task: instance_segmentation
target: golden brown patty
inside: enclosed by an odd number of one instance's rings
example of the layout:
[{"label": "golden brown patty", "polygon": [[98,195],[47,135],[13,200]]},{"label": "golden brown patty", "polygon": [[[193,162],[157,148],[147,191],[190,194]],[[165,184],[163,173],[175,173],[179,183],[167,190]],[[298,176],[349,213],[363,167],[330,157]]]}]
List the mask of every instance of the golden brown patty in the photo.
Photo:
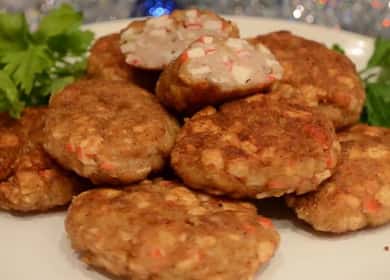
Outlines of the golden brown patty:
[{"label": "golden brown patty", "polygon": [[167,181],[147,181],[142,184],[130,187],[125,190],[102,189],[85,192],[73,200],[66,219],[66,230],[74,249],[80,253],[82,260],[91,265],[105,270],[115,275],[134,280],[158,279],[205,280],[222,279],[227,280],[252,279],[257,269],[272,257],[279,243],[279,236],[268,219],[258,216],[254,207],[245,203],[233,203],[190,191],[181,185]]},{"label": "golden brown patty", "polygon": [[286,31],[281,31],[259,36],[253,39],[253,41],[262,43],[271,50],[283,67],[284,75],[282,82],[293,86],[299,89],[299,93],[309,106],[318,107],[327,117],[331,119],[337,128],[340,128],[358,122],[365,98],[364,90],[354,65],[347,56],[338,53],[327,48],[326,46],[319,43],[296,36]]},{"label": "golden brown patty", "polygon": [[106,80],[130,82],[140,86],[152,92],[153,92],[160,72],[148,71],[141,71],[130,66],[125,62],[125,58],[120,49],[120,35],[116,33],[99,38],[91,48],[88,63],[87,73],[88,77],[97,79]]},{"label": "golden brown patty", "polygon": [[90,80],[81,81],[69,86],[52,98],[49,108],[45,129],[46,134],[45,149],[66,168],[73,170],[81,176],[89,178],[95,183],[128,183],[138,181],[147,177],[150,173],[161,169],[173,146],[176,134],[179,128],[177,123],[163,108],[156,100],[154,96],[131,84],[111,81]]},{"label": "golden brown patty", "polygon": [[0,187],[0,208],[8,210],[13,210],[25,212],[36,211],[45,211],[51,208],[69,203],[73,195],[79,187],[79,183],[73,175],[61,169],[44,151],[42,147],[42,138],[44,118],[47,109],[39,108],[25,110],[20,120],[11,119],[3,113],[0,117],[0,164],[1,168]]},{"label": "golden brown patty", "polygon": [[224,194],[234,197],[243,197],[247,196],[260,198],[272,196],[278,196],[288,193],[295,192],[300,194],[315,190],[320,183],[331,175],[336,164],[339,151],[339,145],[337,141],[332,123],[318,112],[302,105],[291,105],[281,100],[275,100],[263,95],[255,96],[225,104],[219,110],[209,107],[199,112],[187,122],[178,136],[172,155],[172,165],[176,172],[186,184],[194,188],[204,190],[213,194]]},{"label": "golden brown patty", "polygon": [[126,64],[124,55],[121,53],[119,43],[120,39],[120,35],[116,33],[99,38],[94,44],[91,48],[89,57],[88,62],[88,67],[87,72],[90,77],[94,78],[110,80],[125,81],[129,81],[133,80],[133,69]]},{"label": "golden brown patty", "polygon": [[340,233],[357,230],[366,227],[378,226],[390,222],[390,129],[358,125],[338,135],[341,143],[342,151],[340,162],[334,175],[321,186],[318,192],[300,196],[292,196],[287,199],[288,205],[295,210],[299,218],[304,220],[313,226],[316,230],[329,232]]},{"label": "golden brown patty", "polygon": [[180,112],[193,112],[208,105],[213,105],[253,94],[269,87],[276,80],[282,78],[282,68],[270,51],[261,44],[250,44],[247,40],[234,38],[221,38],[213,36],[203,36],[189,46],[179,58],[165,68],[157,84],[156,94],[160,101],[168,107]]}]

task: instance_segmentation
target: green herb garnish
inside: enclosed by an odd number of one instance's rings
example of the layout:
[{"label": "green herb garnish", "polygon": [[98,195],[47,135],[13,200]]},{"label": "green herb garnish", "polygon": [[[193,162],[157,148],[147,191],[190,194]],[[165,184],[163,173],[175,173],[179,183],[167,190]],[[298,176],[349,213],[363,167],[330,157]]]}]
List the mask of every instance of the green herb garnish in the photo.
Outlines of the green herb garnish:
[{"label": "green herb garnish", "polygon": [[11,116],[18,118],[25,107],[47,104],[51,95],[84,74],[86,67],[86,53],[94,36],[91,31],[81,31],[82,19],[82,14],[74,10],[70,5],[64,4],[43,17],[36,31],[30,32],[25,16],[21,14],[0,13],[0,112],[8,112]]},{"label": "green herb garnish", "polygon": [[[361,121],[372,125],[387,127],[390,127],[390,40],[382,38],[376,38],[374,51],[365,69],[359,72],[364,83],[366,92],[366,101],[363,113],[361,117]],[[344,53],[344,50],[337,44],[332,46],[332,49],[339,52]]]},{"label": "green herb garnish", "polygon": [[390,40],[381,38],[377,38],[375,42],[375,47],[374,52],[369,61],[366,68],[360,72],[363,82],[364,80],[366,91],[366,101],[362,121],[364,121],[371,125],[390,127]]},{"label": "green herb garnish", "polygon": [[345,54],[345,50],[338,44],[333,44],[332,49],[333,50],[342,54]]}]

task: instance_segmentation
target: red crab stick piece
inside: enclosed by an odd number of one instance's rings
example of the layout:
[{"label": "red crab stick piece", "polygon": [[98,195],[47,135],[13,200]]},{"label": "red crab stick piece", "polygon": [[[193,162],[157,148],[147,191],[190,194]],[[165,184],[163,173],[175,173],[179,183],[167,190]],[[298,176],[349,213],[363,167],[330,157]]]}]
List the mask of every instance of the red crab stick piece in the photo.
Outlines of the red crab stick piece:
[{"label": "red crab stick piece", "polygon": [[237,98],[256,93],[269,86],[275,81],[281,79],[283,72],[282,67],[270,51],[262,45],[258,44],[253,44],[245,40],[237,38],[225,38],[214,36],[202,36],[195,41],[183,52],[181,56],[165,69],[159,80],[157,88],[157,95],[162,103],[178,111],[186,111],[196,109],[208,105],[212,105]]},{"label": "red crab stick piece", "polygon": [[275,227],[273,225],[273,224],[271,220],[267,218],[259,216],[258,221],[258,223],[262,225],[263,227],[267,229]]},{"label": "red crab stick piece", "polygon": [[367,198],[363,200],[363,211],[366,213],[374,214],[380,211],[382,207],[382,206],[376,199],[369,197],[367,197]]},{"label": "red crab stick piece", "polygon": [[161,70],[172,61],[178,57],[194,40],[204,35],[211,35],[221,37],[239,37],[239,32],[236,25],[209,11],[193,9],[188,10],[178,10],[171,14],[139,21],[133,21],[121,34],[121,51],[125,55],[127,64],[140,68],[154,70]]}]

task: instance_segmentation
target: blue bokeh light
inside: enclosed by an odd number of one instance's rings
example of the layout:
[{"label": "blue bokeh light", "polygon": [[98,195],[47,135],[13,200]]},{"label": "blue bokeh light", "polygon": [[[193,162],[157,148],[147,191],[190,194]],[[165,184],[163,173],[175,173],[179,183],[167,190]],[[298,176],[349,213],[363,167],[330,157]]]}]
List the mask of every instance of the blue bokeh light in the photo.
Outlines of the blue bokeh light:
[{"label": "blue bokeh light", "polygon": [[171,12],[167,9],[162,7],[151,7],[153,8],[149,8],[147,16],[148,15],[156,17],[161,16],[165,14],[169,14]]},{"label": "blue bokeh light", "polygon": [[144,1],[144,3],[143,3],[145,16],[161,16],[165,14],[170,14],[173,10],[177,8],[177,5],[175,1],[169,0],[150,0],[148,1]]}]

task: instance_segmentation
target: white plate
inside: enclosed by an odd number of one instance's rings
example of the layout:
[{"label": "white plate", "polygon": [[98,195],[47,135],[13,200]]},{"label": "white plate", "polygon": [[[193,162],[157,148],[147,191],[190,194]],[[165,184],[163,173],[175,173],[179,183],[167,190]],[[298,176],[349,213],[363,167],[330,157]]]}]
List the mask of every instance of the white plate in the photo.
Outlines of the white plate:
[{"label": "white plate", "polygon": [[[353,234],[336,237],[315,234],[302,224],[297,224],[283,215],[274,220],[282,238],[281,245],[275,257],[270,263],[259,275],[258,279],[271,280],[370,280],[390,280],[390,252],[384,250],[384,246],[390,246],[390,226],[372,230],[364,230]],[[65,213],[61,212],[34,216],[15,216],[1,211],[0,216],[0,280],[107,280],[107,277],[92,270],[88,270],[78,259],[70,248],[63,226]],[[241,17],[232,18],[239,26],[243,36],[252,36],[258,34],[281,29],[290,30],[303,36],[329,44],[338,43],[344,47],[347,53],[360,68],[364,67],[373,47],[373,40],[356,34],[290,22],[275,20]],[[88,26],[92,30],[99,36],[118,31],[127,25],[128,21],[116,21],[107,23],[100,23]]]}]

